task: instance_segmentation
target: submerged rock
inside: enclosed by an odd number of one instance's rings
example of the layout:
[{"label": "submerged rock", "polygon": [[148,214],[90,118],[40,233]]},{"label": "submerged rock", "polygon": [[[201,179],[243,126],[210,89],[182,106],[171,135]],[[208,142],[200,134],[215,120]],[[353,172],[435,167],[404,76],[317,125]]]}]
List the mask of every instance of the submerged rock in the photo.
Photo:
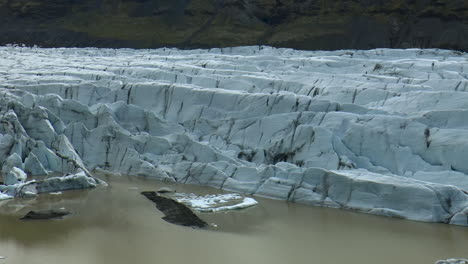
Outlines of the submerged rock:
[{"label": "submerged rock", "polygon": [[169,193],[173,193],[176,191],[172,189],[167,187],[162,187],[158,189],[157,192],[158,193],[162,194]]},{"label": "submerged rock", "polygon": [[156,204],[157,209],[161,211],[165,215],[162,219],[170,223],[178,225],[192,227],[203,228],[207,227],[207,223],[201,219],[191,211],[188,207],[181,203],[176,201],[173,199],[164,197],[160,195],[156,192],[147,191],[140,193]]},{"label": "submerged rock", "polygon": [[29,211],[26,215],[19,219],[22,220],[44,220],[61,218],[66,215],[71,214],[70,213],[66,211],[48,210],[46,211]]}]

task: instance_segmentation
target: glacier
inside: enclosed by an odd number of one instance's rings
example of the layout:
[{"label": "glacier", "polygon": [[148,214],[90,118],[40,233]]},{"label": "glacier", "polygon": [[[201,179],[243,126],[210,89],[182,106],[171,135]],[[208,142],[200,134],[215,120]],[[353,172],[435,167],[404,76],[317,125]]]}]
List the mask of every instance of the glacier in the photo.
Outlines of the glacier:
[{"label": "glacier", "polygon": [[468,226],[468,54],[451,50],[393,49],[322,51],[303,51],[257,46],[212,49],[182,50],[165,48],[150,50],[81,48],[58,48],[50,49],[6,46],[0,48],[0,159],[4,177],[14,169],[23,171],[29,176],[75,173],[79,171],[89,176],[96,172],[142,176],[164,181],[203,185],[225,190],[318,206],[324,206],[413,220]]}]

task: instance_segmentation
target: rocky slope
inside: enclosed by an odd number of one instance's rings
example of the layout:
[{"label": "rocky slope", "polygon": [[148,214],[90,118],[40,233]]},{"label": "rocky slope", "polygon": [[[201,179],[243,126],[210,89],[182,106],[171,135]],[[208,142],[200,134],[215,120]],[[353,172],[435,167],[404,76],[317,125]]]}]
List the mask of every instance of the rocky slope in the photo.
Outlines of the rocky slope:
[{"label": "rocky slope", "polygon": [[466,160],[468,148],[468,54],[443,50],[390,50],[311,52],[253,46],[235,48],[182,51],[174,49],[143,50],[81,49],[46,49],[11,47],[0,47],[0,161],[5,175],[15,166],[31,175],[98,170],[201,185],[314,205],[340,208],[423,221],[468,225],[468,164]]},{"label": "rocky slope", "polygon": [[16,43],[35,44],[45,47],[56,46],[81,46],[151,48],[166,46],[184,48],[237,46],[242,45],[266,45],[310,50],[315,49],[330,50],[343,49],[396,48],[445,48],[468,51],[468,2],[463,0],[392,0],[388,1],[346,0],[331,1],[325,0],[170,0],[155,1],[151,0],[0,0],[0,44]]}]

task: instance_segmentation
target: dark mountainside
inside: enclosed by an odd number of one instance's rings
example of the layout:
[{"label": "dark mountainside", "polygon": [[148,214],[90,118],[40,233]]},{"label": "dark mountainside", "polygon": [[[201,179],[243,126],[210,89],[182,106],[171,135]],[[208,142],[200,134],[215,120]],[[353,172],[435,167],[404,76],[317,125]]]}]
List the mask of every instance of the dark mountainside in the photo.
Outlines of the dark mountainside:
[{"label": "dark mountainside", "polygon": [[309,50],[320,49],[328,50],[341,49],[366,49],[382,47],[397,48],[444,48],[468,51],[468,1],[464,0],[310,0],[0,0],[0,45],[18,43],[45,47],[68,46],[83,47],[87,46],[106,47],[155,48],[159,47],[200,48],[246,45],[267,45]]}]

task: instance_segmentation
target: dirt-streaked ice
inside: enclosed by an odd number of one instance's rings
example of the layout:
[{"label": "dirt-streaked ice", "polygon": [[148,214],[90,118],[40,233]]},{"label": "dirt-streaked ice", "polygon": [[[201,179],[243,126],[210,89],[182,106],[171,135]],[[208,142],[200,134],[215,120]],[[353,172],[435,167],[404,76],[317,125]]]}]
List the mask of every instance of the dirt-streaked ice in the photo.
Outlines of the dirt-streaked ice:
[{"label": "dirt-streaked ice", "polygon": [[175,49],[142,50],[82,49],[49,49],[10,47],[0,47],[0,158],[3,175],[16,168],[34,176],[51,172],[72,173],[81,170],[88,175],[95,169],[124,174],[145,176],[168,181],[212,186],[216,188],[316,205],[349,209],[369,213],[423,221],[448,223],[468,226],[468,80],[468,54],[445,50],[399,50],[383,49],[364,51],[301,51],[254,46],[222,49],[180,51]]},{"label": "dirt-streaked ice", "polygon": [[75,174],[62,176],[63,177],[52,177],[41,180],[32,180],[24,183],[20,183],[9,185],[0,185],[0,200],[9,199],[16,197],[34,197],[41,193],[51,193],[68,190],[92,188],[102,185],[106,185],[106,183],[99,179],[88,176],[84,171],[80,171]]},{"label": "dirt-streaked ice", "polygon": [[235,193],[217,194],[206,195],[202,196],[191,193],[175,193],[168,196],[188,206],[194,210],[200,212],[218,212],[230,210],[242,209],[254,206],[259,203],[254,199],[249,197],[244,197],[240,195]]}]

